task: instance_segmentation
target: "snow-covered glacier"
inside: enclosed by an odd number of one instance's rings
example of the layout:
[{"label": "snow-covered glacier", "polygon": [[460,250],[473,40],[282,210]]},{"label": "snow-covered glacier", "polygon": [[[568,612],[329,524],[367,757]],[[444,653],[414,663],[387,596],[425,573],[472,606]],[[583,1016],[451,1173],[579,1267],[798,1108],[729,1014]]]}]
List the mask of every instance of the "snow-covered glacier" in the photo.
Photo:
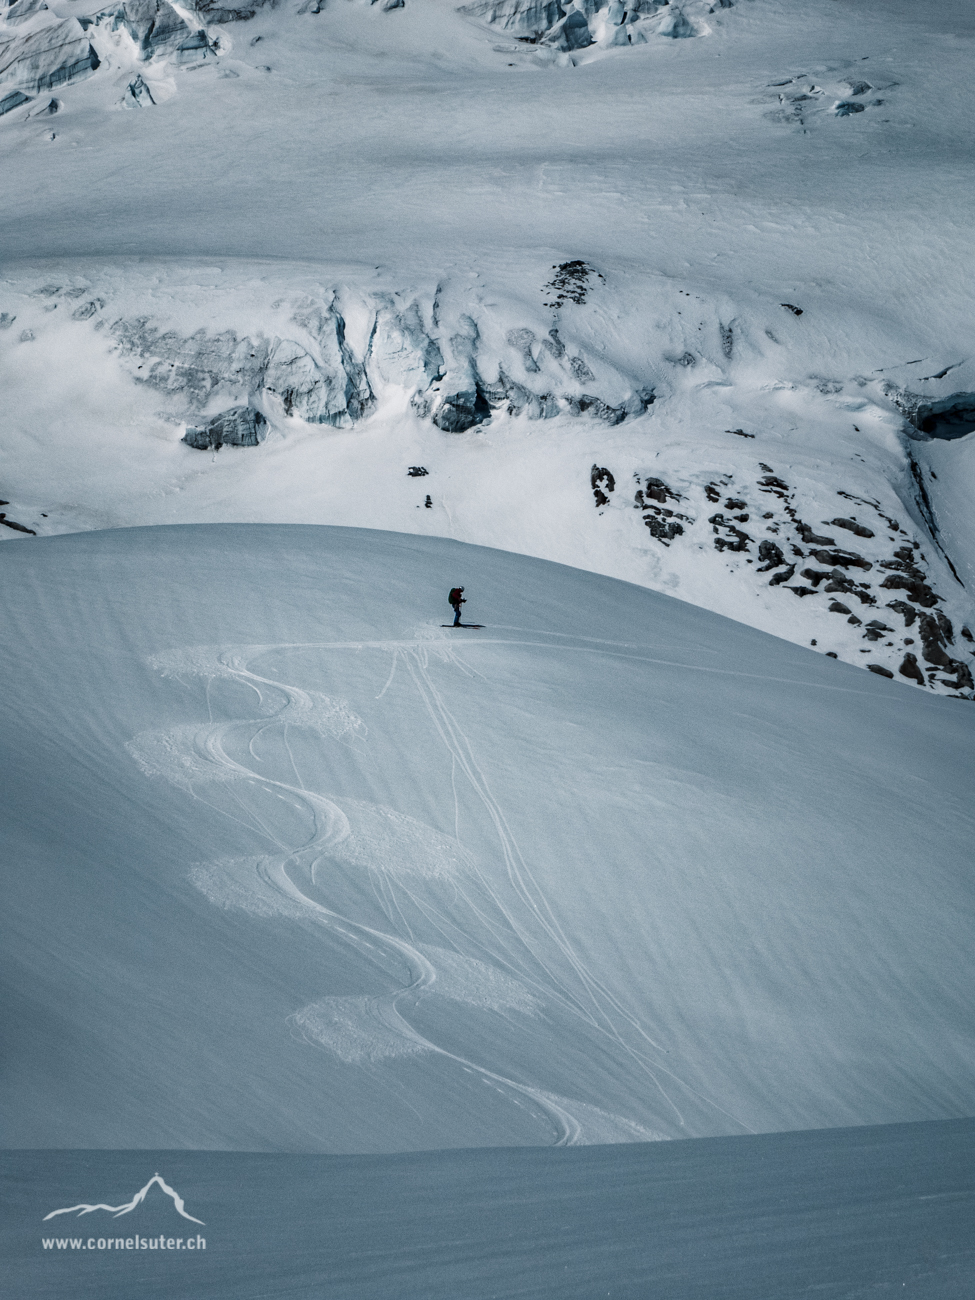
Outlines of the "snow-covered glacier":
[{"label": "snow-covered glacier", "polygon": [[146,4],[22,6],[4,10],[0,78],[10,87],[0,127],[5,186],[0,222],[7,259],[0,289],[0,378],[4,395],[1,535],[7,540],[105,526],[250,519],[390,528],[515,549],[659,589],[927,692],[972,697],[975,553],[970,520],[975,395],[967,233],[970,196],[958,146],[971,110],[960,89],[970,13],[954,3],[926,16],[905,4],[847,14],[826,0],[802,8],[761,0],[731,5],[453,4],[248,6]]},{"label": "snow-covered glacier", "polygon": [[[5,1084],[8,1146],[380,1152],[471,1146],[582,1145],[958,1117],[970,1112],[975,1070],[967,1019],[972,994],[969,776],[973,742],[967,707],[887,681],[644,587],[498,550],[388,532],[273,524],[88,531],[5,548],[3,845],[9,1042],[19,1070]],[[472,629],[444,629],[447,587],[465,585]]]}]

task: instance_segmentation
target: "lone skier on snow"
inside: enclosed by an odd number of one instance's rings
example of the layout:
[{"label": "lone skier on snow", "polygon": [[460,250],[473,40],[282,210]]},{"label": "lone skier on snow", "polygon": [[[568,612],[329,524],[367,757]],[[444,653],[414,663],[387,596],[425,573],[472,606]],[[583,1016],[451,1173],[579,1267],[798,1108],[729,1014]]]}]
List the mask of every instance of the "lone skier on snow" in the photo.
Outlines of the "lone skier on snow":
[{"label": "lone skier on snow", "polygon": [[456,587],[450,590],[448,599],[450,604],[454,610],[455,617],[453,626],[461,626],[461,606],[466,602],[463,596],[464,587]]}]

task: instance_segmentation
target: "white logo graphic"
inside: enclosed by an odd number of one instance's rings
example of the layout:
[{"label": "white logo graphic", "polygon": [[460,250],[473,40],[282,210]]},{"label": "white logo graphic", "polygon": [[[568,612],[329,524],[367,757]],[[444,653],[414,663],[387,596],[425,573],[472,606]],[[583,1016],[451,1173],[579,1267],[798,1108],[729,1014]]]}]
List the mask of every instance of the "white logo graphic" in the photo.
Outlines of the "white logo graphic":
[{"label": "white logo graphic", "polygon": [[46,1215],[43,1221],[68,1213],[82,1215],[99,1210],[110,1212],[116,1218],[128,1213],[142,1203],[151,1187],[155,1184],[165,1193],[172,1198],[175,1208],[180,1215],[186,1219],[204,1226],[203,1222],[186,1212],[183,1198],[171,1187],[163,1179],[159,1174],[155,1173],[148,1183],[127,1203],[116,1207],[105,1204],[82,1204],[53,1211]]}]

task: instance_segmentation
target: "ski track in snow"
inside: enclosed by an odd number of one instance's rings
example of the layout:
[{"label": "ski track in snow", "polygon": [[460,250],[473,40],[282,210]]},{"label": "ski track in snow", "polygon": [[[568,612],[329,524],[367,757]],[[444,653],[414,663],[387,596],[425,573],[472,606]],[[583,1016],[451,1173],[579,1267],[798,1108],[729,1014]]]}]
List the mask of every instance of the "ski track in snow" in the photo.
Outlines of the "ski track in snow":
[{"label": "ski track in snow", "polygon": [[[478,677],[445,639],[180,648],[152,656],[149,664],[167,678],[204,678],[210,722],[140,734],[127,747],[146,775],[165,778],[220,812],[194,786],[218,781],[230,789],[242,815],[234,819],[274,844],[276,851],[249,858],[223,859],[193,867],[190,881],[215,905],[261,916],[316,920],[361,952],[387,954],[406,965],[410,980],[394,991],[377,996],[327,997],[301,1008],[288,1018],[294,1035],[331,1052],[347,1064],[365,1065],[400,1057],[435,1053],[518,1101],[526,1100],[546,1117],[556,1146],[659,1139],[662,1135],[634,1121],[518,1081],[452,1051],[415,1030],[400,1007],[432,994],[505,1013],[538,1014],[546,1003],[575,1018],[644,1077],[681,1129],[685,1122],[675,1094],[682,1091],[750,1132],[749,1127],[684,1081],[658,1058],[667,1053],[576,953],[520,849],[474,753],[472,741],[448,707],[434,677],[433,662]],[[402,667],[450,758],[456,828],[460,822],[459,781],[472,791],[492,822],[510,888],[501,894],[459,842],[394,810],[342,797],[342,805],[305,786],[288,739],[289,727],[309,728],[328,741],[344,743],[365,737],[365,726],[346,703],[252,671],[249,662],[274,651],[375,649],[392,656],[388,679],[376,699],[385,697]],[[448,939],[467,936],[421,892],[424,880],[447,881],[490,937],[489,962],[415,941],[395,896],[397,891]],[[365,870],[393,930],[379,930],[322,903],[325,864],[337,862]],[[286,843],[235,791],[241,782],[258,784],[307,814],[313,827],[305,843]],[[253,688],[262,717],[214,722],[210,708],[210,686],[221,678]],[[244,766],[227,751],[230,746],[261,762],[252,746],[269,728],[279,728],[290,772],[273,775]],[[482,893],[506,926],[486,915],[474,892]],[[275,708],[276,692],[286,701]]]}]

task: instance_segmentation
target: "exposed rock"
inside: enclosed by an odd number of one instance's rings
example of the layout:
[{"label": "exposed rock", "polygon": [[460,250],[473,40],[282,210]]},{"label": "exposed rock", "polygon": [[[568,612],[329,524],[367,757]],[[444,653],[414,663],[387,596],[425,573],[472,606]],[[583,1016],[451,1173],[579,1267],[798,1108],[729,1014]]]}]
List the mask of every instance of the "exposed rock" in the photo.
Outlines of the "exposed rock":
[{"label": "exposed rock", "polygon": [[769,582],[769,586],[779,585],[790,581],[794,575],[796,567],[794,564],[790,564],[787,569],[773,575]]},{"label": "exposed rock", "polygon": [[652,500],[662,504],[669,500],[678,501],[682,499],[680,494],[675,492],[661,479],[654,477],[646,477],[644,488],[638,488],[636,494],[636,505],[642,508],[646,500]]},{"label": "exposed rock", "polygon": [[256,446],[265,439],[267,428],[267,421],[261,412],[250,406],[238,406],[217,414],[201,428],[188,427],[182,441],[199,450],[217,450],[224,445],[247,447]]},{"label": "exposed rock", "polygon": [[953,665],[953,669],[956,673],[956,677],[954,681],[949,681],[942,679],[943,684],[948,685],[957,690],[971,690],[975,689],[975,683],[970,669],[967,665],[960,661],[955,661]]},{"label": "exposed rock", "polygon": [[835,539],[822,536],[815,534],[810,525],[800,521],[796,521],[796,526],[802,541],[808,545],[832,546],[836,544]]},{"label": "exposed rock", "polygon": [[880,587],[889,590],[904,589],[912,601],[925,608],[933,608],[941,598],[923,581],[911,577],[892,574],[880,582]]},{"label": "exposed rock", "polygon": [[[863,538],[873,538],[875,535],[873,531],[851,519],[839,518],[835,518],[829,521],[832,526],[842,528],[852,532],[856,535]],[[829,544],[835,544],[831,542]]]},{"label": "exposed rock", "polygon": [[885,634],[890,633],[894,630],[879,620],[870,620],[865,626],[865,635],[868,640],[875,641],[882,640]]},{"label": "exposed rock", "polygon": [[407,472],[409,477],[418,477],[427,476],[429,472],[424,466],[410,466]]},{"label": "exposed rock", "polygon": [[906,652],[903,661],[898,670],[901,675],[914,681],[921,686],[925,686],[925,678],[923,672],[917,662],[916,656],[910,652]]},{"label": "exposed rock", "polygon": [[553,294],[552,300],[543,305],[557,310],[562,308],[567,301],[582,306],[592,288],[594,278],[604,283],[604,277],[590,264],[581,260],[572,260],[552,267],[556,274],[542,291]]},{"label": "exposed rock", "polygon": [[851,101],[840,101],[835,107],[835,115],[838,117],[845,117],[865,111],[865,106],[859,103],[855,103]]},{"label": "exposed rock", "polygon": [[830,612],[839,613],[845,615],[850,615],[851,611],[849,607],[838,601],[833,600],[830,604],[828,608]]},{"label": "exposed rock", "polygon": [[905,627],[911,627],[917,617],[918,611],[911,605],[904,601],[896,600],[887,602],[887,607],[892,609],[896,612],[901,613],[904,618],[905,623]]},{"label": "exposed rock", "polygon": [[593,464],[590,479],[597,507],[609,504],[609,494],[615,490],[615,478],[609,470]]},{"label": "exposed rock", "polygon": [[[709,518],[708,522],[712,524],[713,532],[715,533],[714,542],[715,549],[719,551],[729,550],[735,552],[745,552],[749,550],[748,543],[753,540],[748,534],[729,523],[722,514],[715,514]],[[724,537],[718,535],[718,528],[724,528],[726,533]],[[772,584],[778,580],[774,578]],[[794,565],[791,572],[794,573]]]},{"label": "exposed rock", "polygon": [[868,664],[866,666],[868,670],[879,675],[892,679],[894,675],[892,671],[882,665],[874,664]]},{"label": "exposed rock", "polygon": [[677,536],[682,535],[684,531],[683,526],[673,518],[673,512],[654,510],[644,515],[644,523],[653,537],[667,544]]},{"label": "exposed rock", "polygon": [[0,524],[6,527],[16,531],[31,535],[36,536],[36,532],[28,527],[7,518],[5,513],[0,512]]},{"label": "exposed rock", "polygon": [[782,551],[776,544],[764,538],[759,545],[759,558],[762,562],[756,572],[766,572],[784,564],[785,560]]},{"label": "exposed rock", "polygon": [[811,553],[821,564],[832,565],[845,569],[853,567],[866,571],[873,569],[872,563],[856,553],[849,552],[818,550],[813,549]]}]

